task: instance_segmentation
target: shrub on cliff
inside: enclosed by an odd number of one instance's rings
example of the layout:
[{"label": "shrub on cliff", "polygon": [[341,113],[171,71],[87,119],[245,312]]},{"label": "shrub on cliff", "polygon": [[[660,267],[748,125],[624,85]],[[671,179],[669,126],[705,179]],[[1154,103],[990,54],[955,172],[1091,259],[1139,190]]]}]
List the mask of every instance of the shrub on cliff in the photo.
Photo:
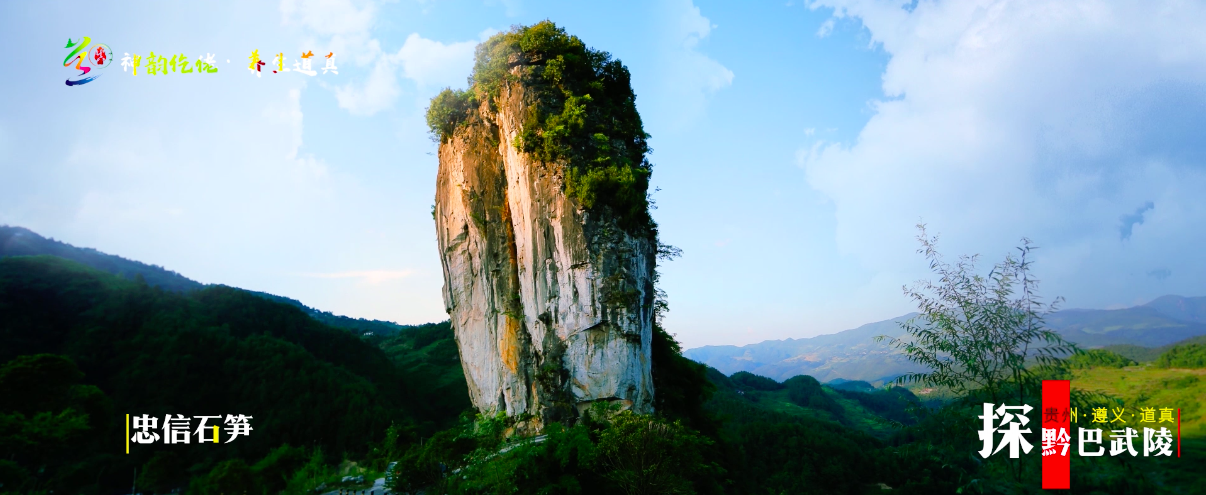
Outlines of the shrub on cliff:
[{"label": "shrub on cliff", "polygon": [[475,95],[469,91],[444,88],[432,101],[427,111],[426,120],[433,138],[440,140],[446,140],[455,130],[458,125],[464,121],[477,102]]},{"label": "shrub on cliff", "polygon": [[520,133],[512,144],[540,160],[565,166],[565,193],[589,211],[610,211],[626,231],[635,235],[653,235],[654,224],[648,212],[647,192],[651,167],[645,156],[650,150],[636,106],[627,68],[605,52],[588,48],[579,38],[567,34],[550,21],[543,22],[497,34],[478,46],[469,89],[464,91],[446,89],[433,99],[427,113],[427,121],[433,136],[442,141],[448,139],[481,100],[487,101],[496,109],[503,87],[511,83],[522,83],[532,97]]}]

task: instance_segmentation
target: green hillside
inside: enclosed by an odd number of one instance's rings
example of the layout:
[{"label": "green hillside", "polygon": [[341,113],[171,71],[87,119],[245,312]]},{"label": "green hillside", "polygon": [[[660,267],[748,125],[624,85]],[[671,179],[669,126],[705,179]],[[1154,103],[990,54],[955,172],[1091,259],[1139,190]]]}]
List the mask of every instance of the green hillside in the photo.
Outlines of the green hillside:
[{"label": "green hillside", "polygon": [[[877,389],[859,381],[827,386],[806,375],[781,382],[743,372],[729,377],[683,358],[670,337],[658,328],[653,361],[660,413],[646,421],[624,416],[569,426],[551,425],[543,443],[506,438],[502,420],[459,416],[469,405],[449,324],[427,324],[388,335],[360,335],[326,326],[296,307],[221,285],[181,294],[99,272],[63,258],[7,257],[0,262],[0,483],[23,492],[115,493],[127,489],[136,467],[140,491],[166,493],[176,488],[203,495],[230,493],[314,493],[314,487],[368,489],[368,483],[339,482],[346,473],[378,477],[389,461],[398,461],[397,486],[442,487],[449,493],[618,493],[627,485],[616,474],[643,449],[656,447],[672,470],[661,473],[689,493],[952,493],[976,479],[991,479],[999,489],[1009,463],[997,457],[983,463],[975,457],[974,413],[958,406],[926,410],[906,388]],[[251,414],[254,433],[227,445],[136,446],[128,456],[121,453],[124,413],[140,414]],[[1134,460],[1161,474],[1154,481],[1132,481],[1116,459],[1078,465],[1077,486],[1108,493],[1192,493],[1180,487],[1197,486],[1198,472],[1166,460]],[[1202,391],[1195,371],[1146,369],[1147,383],[1130,389],[1139,380],[1119,374],[1133,369],[1086,367],[1075,380],[1126,397],[1134,392],[1150,401],[1198,404],[1188,399]],[[1201,411],[1187,409],[1187,427],[1201,429]],[[1190,438],[1185,451],[1200,456],[1200,444]],[[456,481],[444,475],[453,469],[463,475]],[[1113,490],[1128,482],[1138,490]]]},{"label": "green hillside", "polygon": [[755,410],[775,413],[790,417],[833,422],[883,440],[898,432],[902,426],[914,424],[917,418],[909,409],[920,405],[919,399],[908,390],[901,387],[878,389],[871,387],[849,386],[842,388],[821,384],[811,377],[804,375],[794,377],[782,383],[746,372],[738,372],[727,378],[715,370],[708,378],[718,387],[708,405],[720,416],[726,415],[740,422],[741,411]]},{"label": "green hillside", "polygon": [[1206,369],[1163,369],[1149,364],[1121,368],[1105,366],[1073,370],[1071,380],[1074,389],[1103,393],[1119,402],[1100,406],[1123,407],[1129,413],[1138,413],[1142,407],[1181,409],[1181,458],[1135,459],[1136,467],[1156,477],[1164,486],[1181,487],[1177,493],[1206,493],[1206,487],[1201,470],[1202,459],[1206,459]]},{"label": "green hillside", "polygon": [[[653,360],[659,414],[647,424],[624,418],[551,427],[543,444],[506,438],[502,420],[462,416],[470,405],[451,328],[447,322],[380,331],[351,332],[326,325],[297,304],[220,285],[182,293],[157,288],[47,255],[0,258],[0,483],[20,491],[106,493],[126,490],[136,467],[140,489],[164,493],[180,488],[201,495],[229,493],[314,493],[314,487],[366,489],[390,461],[399,461],[398,482],[414,487],[443,487],[449,493],[617,493],[626,485],[613,474],[626,462],[622,452],[641,452],[636,440],[654,430],[670,436],[648,437],[675,467],[667,479],[696,493],[952,493],[991,481],[992,491],[1023,492],[1026,485],[1011,485],[1008,461],[976,457],[974,408],[927,398],[923,401],[904,388],[881,389],[860,381],[839,381],[826,386],[807,374],[780,381],[749,373],[724,374],[681,357],[673,340],[658,328]],[[1098,350],[1072,362],[1075,387],[1120,397],[1128,406],[1182,407],[1184,432],[1183,453],[1193,459],[1203,456],[1202,371],[1132,366],[1123,358]],[[225,446],[136,446],[129,456],[121,454],[124,413],[138,414],[251,414],[254,434]],[[1194,493],[1202,478],[1191,464],[1171,459],[1110,459],[1094,462],[1076,459],[1076,485],[1089,493]],[[369,483],[340,482],[347,474],[367,476]],[[464,476],[454,483],[443,474],[455,468]]]},{"label": "green hillside", "polygon": [[[77,247],[57,240],[45,238],[30,230],[19,227],[0,225],[0,257],[48,255],[71,260],[100,271],[128,280],[134,280],[140,277],[150,286],[176,292],[188,292],[204,289],[206,285],[164,268],[101,252],[94,249]],[[254,295],[296,307],[312,317],[327,325],[352,331],[361,334],[368,332],[379,335],[389,335],[415,328],[411,325],[402,325],[392,322],[342,316],[312,308],[294,299],[257,291],[244,291]]]},{"label": "green hillside", "polygon": [[407,327],[387,337],[375,336],[366,340],[383,350],[399,369],[407,372],[407,382],[422,385],[424,401],[419,405],[426,417],[436,421],[457,417],[471,407],[467,385],[461,365],[457,346],[450,323],[446,322]]},{"label": "green hillside", "polygon": [[[354,334],[322,324],[293,306],[277,303],[237,289],[217,286],[185,293],[168,291],[108,274],[51,255],[0,258],[0,378],[0,390],[16,387],[21,401],[0,400],[0,480],[5,489],[107,492],[129,486],[132,470],[158,458],[160,489],[182,487],[208,473],[228,471],[236,459],[247,467],[263,460],[258,472],[289,471],[319,449],[337,461],[341,455],[371,456],[391,424],[405,425],[419,437],[451,423],[469,402],[451,376],[460,363],[446,352],[452,334],[446,327],[430,329],[406,348],[383,350]],[[223,445],[137,445],[123,456],[125,414],[155,416],[178,413],[187,416],[239,414],[252,415],[253,434]],[[284,480],[263,473],[263,483],[283,489]],[[50,418],[58,418],[59,430],[47,430]]]},{"label": "green hillside", "polygon": [[1182,433],[1187,437],[1200,437],[1206,440],[1206,405],[1203,400],[1206,396],[1206,369],[1164,369],[1147,365],[1122,368],[1100,367],[1073,371],[1072,383],[1074,388],[1105,393],[1122,401],[1127,409],[1137,411],[1140,407],[1171,408],[1181,408]]},{"label": "green hillside", "polygon": [[1206,344],[1206,335],[1201,335],[1159,347],[1146,347],[1128,344],[1107,346],[1101,349],[1116,353],[1140,363],[1152,362],[1156,360],[1163,354],[1177,345],[1193,344],[1197,344],[1201,345]]}]

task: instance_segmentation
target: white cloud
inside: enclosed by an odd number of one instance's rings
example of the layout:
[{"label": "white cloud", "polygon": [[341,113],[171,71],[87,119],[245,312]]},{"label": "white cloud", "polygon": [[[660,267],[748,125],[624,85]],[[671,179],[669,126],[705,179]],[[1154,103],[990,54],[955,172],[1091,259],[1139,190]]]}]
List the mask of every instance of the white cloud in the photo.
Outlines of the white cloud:
[{"label": "white cloud", "polygon": [[[413,32],[394,56],[401,64],[403,76],[415,81],[421,88],[464,87],[473,65],[474,50],[478,42],[474,40],[447,44],[424,38]],[[483,35],[492,34],[494,30],[487,30]]]},{"label": "white cloud", "polygon": [[494,28],[487,28],[479,33],[479,40],[484,42],[494,35],[499,33],[500,31]]},{"label": "white cloud", "polygon": [[[59,208],[70,212],[68,217],[55,221],[80,244],[90,245],[88,238],[110,238],[96,247],[155,264],[174,257],[173,268],[204,282],[240,283],[237,278],[214,278],[216,270],[214,260],[221,253],[234,253],[235,262],[264,256],[296,231],[331,222],[330,208],[344,181],[331,175],[325,163],[302,150],[301,90],[296,88],[285,91],[268,91],[210,105],[189,119],[171,120],[169,106],[133,119],[114,118],[97,127],[100,134],[71,142],[63,162],[55,164],[56,171],[40,179],[42,193],[64,197]],[[130,141],[130,136],[138,136],[138,146],[107,146],[103,143]],[[277,254],[274,260],[288,256]]]},{"label": "white cloud", "polygon": [[330,87],[334,92],[339,106],[356,115],[370,116],[394,105],[400,91],[395,77],[396,63],[390,56],[383,56],[379,41],[371,37],[371,29],[375,23],[376,7],[370,0],[356,3],[351,0],[281,0],[280,9],[283,25],[299,27],[310,36],[303,43],[307,46],[317,45],[325,48],[360,67],[373,64],[366,80],[356,81],[353,71],[344,70],[353,80],[343,85]]},{"label": "white cloud", "polygon": [[689,0],[685,0],[681,6],[685,7],[679,20],[679,37],[681,41],[680,49],[683,56],[680,60],[683,64],[684,75],[694,79],[694,86],[707,93],[713,92],[731,84],[735,74],[718,62],[702,54],[698,49],[699,42],[707,37],[716,26],[711,24],[708,18],[702,16],[700,9]]},{"label": "white cloud", "polygon": [[[424,38],[413,32],[396,53],[383,55],[378,58],[367,80],[362,83],[351,82],[335,89],[339,106],[356,115],[372,115],[393,106],[402,90],[397,76],[400,70],[402,76],[413,81],[420,92],[427,93],[445,87],[464,87],[472,68],[474,51],[478,41],[466,41],[447,44]],[[488,29],[482,33],[483,38],[496,32]]]},{"label": "white cloud", "polygon": [[326,49],[317,51],[332,51],[358,66],[365,66],[377,58],[381,52],[379,42],[371,37],[371,30],[375,23],[376,5],[370,1],[353,2],[352,0],[282,0],[280,4],[283,25],[297,27],[310,34],[316,36],[304,40],[303,47],[311,48],[315,45],[320,45]]},{"label": "white cloud", "polygon": [[321,35],[330,35],[366,32],[372,27],[376,10],[375,5],[370,2],[361,2],[361,8],[350,0],[281,0],[280,7],[284,23],[288,25],[293,24],[303,26]]},{"label": "white cloud", "polygon": [[[283,24],[298,27],[323,39],[306,40],[307,43],[324,46],[338,54],[343,54],[357,66],[372,66],[367,77],[359,81],[355,79],[343,85],[331,87],[340,107],[355,115],[370,116],[392,107],[402,92],[398,75],[413,81],[421,93],[448,86],[463,87],[472,67],[474,50],[478,41],[455,42],[447,44],[422,37],[417,32],[409,35],[400,49],[394,53],[382,52],[380,41],[372,37],[371,32],[375,22],[376,7],[371,1],[355,2],[348,0],[282,0],[280,6]],[[486,28],[480,35],[483,40],[498,31]],[[508,10],[515,6],[508,3]]]},{"label": "white cloud", "polygon": [[289,90],[283,103],[271,105],[264,110],[263,114],[267,122],[277,124],[288,131],[290,139],[284,157],[293,169],[285,176],[307,181],[321,181],[327,177],[328,171],[325,163],[311,155],[298,156],[303,142],[303,115],[300,102],[301,90],[295,88]]},{"label": "white cloud", "polygon": [[[1187,260],[1169,270],[1206,276],[1206,266],[1183,250],[1204,235],[1184,233],[1206,222],[1206,200],[1187,191],[1206,186],[1206,150],[1186,129],[1205,124],[1206,44],[1206,7],[1199,3],[1079,0],[1055,3],[1037,0],[920,2],[911,13],[894,1],[819,0],[811,8],[833,8],[835,18],[856,18],[870,33],[873,42],[892,56],[883,76],[883,92],[893,100],[873,102],[874,114],[854,143],[816,143],[797,154],[811,186],[830,197],[836,209],[838,246],[879,271],[917,263],[913,256],[912,226],[920,217],[948,236],[947,251],[1001,255],[1024,234],[1047,246],[1045,257],[1063,264],[1047,268],[1063,279],[1056,285],[1092,305],[1104,298],[1171,289],[1154,287],[1152,276],[1135,284],[1124,283],[1129,269],[1143,279],[1152,259],[1164,256]],[[1149,200],[1157,204],[1124,247],[1119,242],[1118,219]],[[1201,286],[1177,289],[1204,292]]]},{"label": "white cloud", "polygon": [[816,36],[821,37],[825,37],[832,33],[835,26],[835,22],[834,18],[830,18],[825,21],[818,29]]},{"label": "white cloud", "polygon": [[348,110],[351,114],[368,116],[391,107],[396,100],[401,91],[396,78],[396,64],[390,57],[386,56],[378,59],[366,81],[362,83],[350,82],[345,85],[335,88],[335,92],[339,107]]},{"label": "white cloud", "polygon": [[677,115],[679,125],[695,120],[704,110],[707,99],[711,94],[732,84],[734,73],[719,62],[702,53],[699,45],[717,26],[711,23],[690,0],[679,0],[668,4],[670,29],[666,31],[669,38],[669,49],[663,53],[663,64],[666,70],[662,90],[673,95],[673,105],[677,107],[671,114]]}]

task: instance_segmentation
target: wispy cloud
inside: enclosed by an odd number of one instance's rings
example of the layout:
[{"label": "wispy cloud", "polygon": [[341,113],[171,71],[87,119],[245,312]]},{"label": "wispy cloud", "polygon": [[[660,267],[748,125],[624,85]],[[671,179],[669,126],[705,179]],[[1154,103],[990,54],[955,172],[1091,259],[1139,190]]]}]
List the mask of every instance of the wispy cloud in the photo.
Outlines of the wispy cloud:
[{"label": "wispy cloud", "polygon": [[[432,92],[446,86],[463,86],[472,68],[474,49],[480,40],[470,40],[448,43],[425,38],[417,33],[411,33],[396,52],[383,51],[380,40],[373,37],[377,7],[372,1],[332,0],[282,0],[280,7],[283,24],[297,27],[322,40],[317,43],[339,53],[344,53],[357,66],[371,66],[366,75],[349,74],[350,81],[342,85],[329,87],[335,94],[339,107],[355,115],[370,116],[392,107],[403,92],[398,76],[414,81],[420,92]],[[481,34],[482,40],[497,31],[488,29]],[[507,2],[508,9],[517,8],[517,2]]]},{"label": "wispy cloud", "polygon": [[[867,30],[872,48],[891,56],[882,75],[883,99],[873,102],[871,118],[852,142],[818,142],[804,137],[798,155],[809,185],[833,201],[838,250],[856,257],[870,269],[888,271],[914,265],[912,225],[921,217],[946,236],[950,252],[998,254],[1024,235],[1041,242],[1052,290],[1088,306],[1097,298],[1130,298],[1159,289],[1157,277],[1125,278],[1149,272],[1148,259],[1166,259],[1181,281],[1206,272],[1206,265],[1189,253],[1205,234],[1193,226],[1206,223],[1206,196],[1194,192],[1206,189],[1206,146],[1185,130],[1206,125],[1206,30],[1206,5],[1194,2],[991,0],[919,2],[911,9],[894,2],[863,0],[816,0],[811,7],[830,9],[836,22],[858,22]],[[1131,236],[1142,222],[1144,235]]]},{"label": "wispy cloud", "polygon": [[822,23],[815,35],[822,38],[826,37],[831,34],[835,26],[835,19],[831,17]]},{"label": "wispy cloud", "polygon": [[[377,7],[374,2],[366,0],[282,0],[279,7],[282,25],[297,27],[315,38],[306,41],[316,43],[344,56],[339,60],[351,62],[359,66],[367,65],[377,58],[380,53],[380,46],[378,41],[372,38],[371,31],[376,22]],[[318,52],[323,51],[315,47],[314,51]]]},{"label": "wispy cloud", "polygon": [[[334,89],[340,107],[355,115],[369,116],[392,107],[402,91],[398,78],[398,73],[414,82],[420,92],[432,92],[444,87],[464,87],[473,65],[474,49],[480,41],[472,40],[447,44],[422,37],[417,33],[411,33],[397,53],[383,53],[378,57],[368,78],[363,82],[351,82]],[[481,34],[482,40],[497,32],[489,29]]]},{"label": "wispy cloud", "polygon": [[691,0],[678,0],[666,4],[668,28],[665,35],[669,37],[668,49],[663,54],[666,75],[663,82],[667,97],[663,100],[674,108],[669,113],[677,115],[677,125],[685,125],[693,121],[702,114],[711,95],[731,85],[735,76],[734,72],[702,51],[700,45],[718,26],[712,23]]},{"label": "wispy cloud", "polygon": [[350,82],[344,85],[334,88],[335,94],[339,107],[349,111],[352,115],[370,116],[393,106],[400,93],[396,75],[396,64],[387,55],[379,58],[366,80],[362,82]]},{"label": "wispy cloud", "polygon": [[371,285],[375,285],[394,280],[402,279],[413,275],[414,270],[365,270],[363,271],[350,271],[327,273],[302,273],[301,276],[312,278],[335,279],[357,279],[361,282]]},{"label": "wispy cloud", "polygon": [[1148,201],[1142,206],[1136,209],[1134,213],[1122,216],[1120,219],[1122,223],[1120,227],[1120,235],[1122,240],[1130,239],[1134,226],[1143,223],[1144,219],[1144,214],[1148,211],[1154,208],[1154,202]]},{"label": "wispy cloud", "polygon": [[279,5],[282,16],[282,22],[287,25],[302,25],[320,34],[334,35],[366,32],[373,24],[376,11],[375,5],[369,1],[354,2],[350,0],[282,0]]},{"label": "wispy cloud", "polygon": [[[416,33],[411,33],[395,56],[400,63],[404,76],[414,81],[421,87],[443,87],[447,86],[460,87],[464,86],[473,65],[474,50],[479,41],[473,40],[446,44],[425,38]],[[493,34],[493,29],[482,33],[483,39]]]}]

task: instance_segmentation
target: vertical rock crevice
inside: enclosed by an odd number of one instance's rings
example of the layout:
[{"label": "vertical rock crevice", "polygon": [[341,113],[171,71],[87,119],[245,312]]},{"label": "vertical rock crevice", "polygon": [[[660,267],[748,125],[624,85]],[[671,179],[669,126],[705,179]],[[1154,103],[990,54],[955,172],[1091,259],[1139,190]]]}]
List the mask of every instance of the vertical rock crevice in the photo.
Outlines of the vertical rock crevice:
[{"label": "vertical rock crevice", "polygon": [[650,372],[650,345],[652,336],[653,284],[656,244],[649,236],[635,236],[623,230],[608,211],[587,211],[566,195],[564,164],[541,162],[514,146],[532,102],[523,83],[505,85],[496,100],[483,102],[439,146],[435,220],[444,278],[443,296],[453,325],[473,404],[483,413],[520,417],[528,429],[538,432],[547,422],[571,420],[596,401],[612,402],[641,413],[652,412],[654,392]]},{"label": "vertical rock crevice", "polygon": [[648,213],[649,151],[626,68],[606,53],[587,48],[581,41],[546,21],[493,36],[479,45],[468,91],[445,90],[433,100],[427,114],[428,125],[440,141],[435,217],[444,281],[443,296],[456,336],[472,400],[481,413],[514,416],[529,431],[537,431],[550,422],[570,420],[601,400],[644,414],[652,411],[654,393],[650,367],[655,299],[656,227]]}]

